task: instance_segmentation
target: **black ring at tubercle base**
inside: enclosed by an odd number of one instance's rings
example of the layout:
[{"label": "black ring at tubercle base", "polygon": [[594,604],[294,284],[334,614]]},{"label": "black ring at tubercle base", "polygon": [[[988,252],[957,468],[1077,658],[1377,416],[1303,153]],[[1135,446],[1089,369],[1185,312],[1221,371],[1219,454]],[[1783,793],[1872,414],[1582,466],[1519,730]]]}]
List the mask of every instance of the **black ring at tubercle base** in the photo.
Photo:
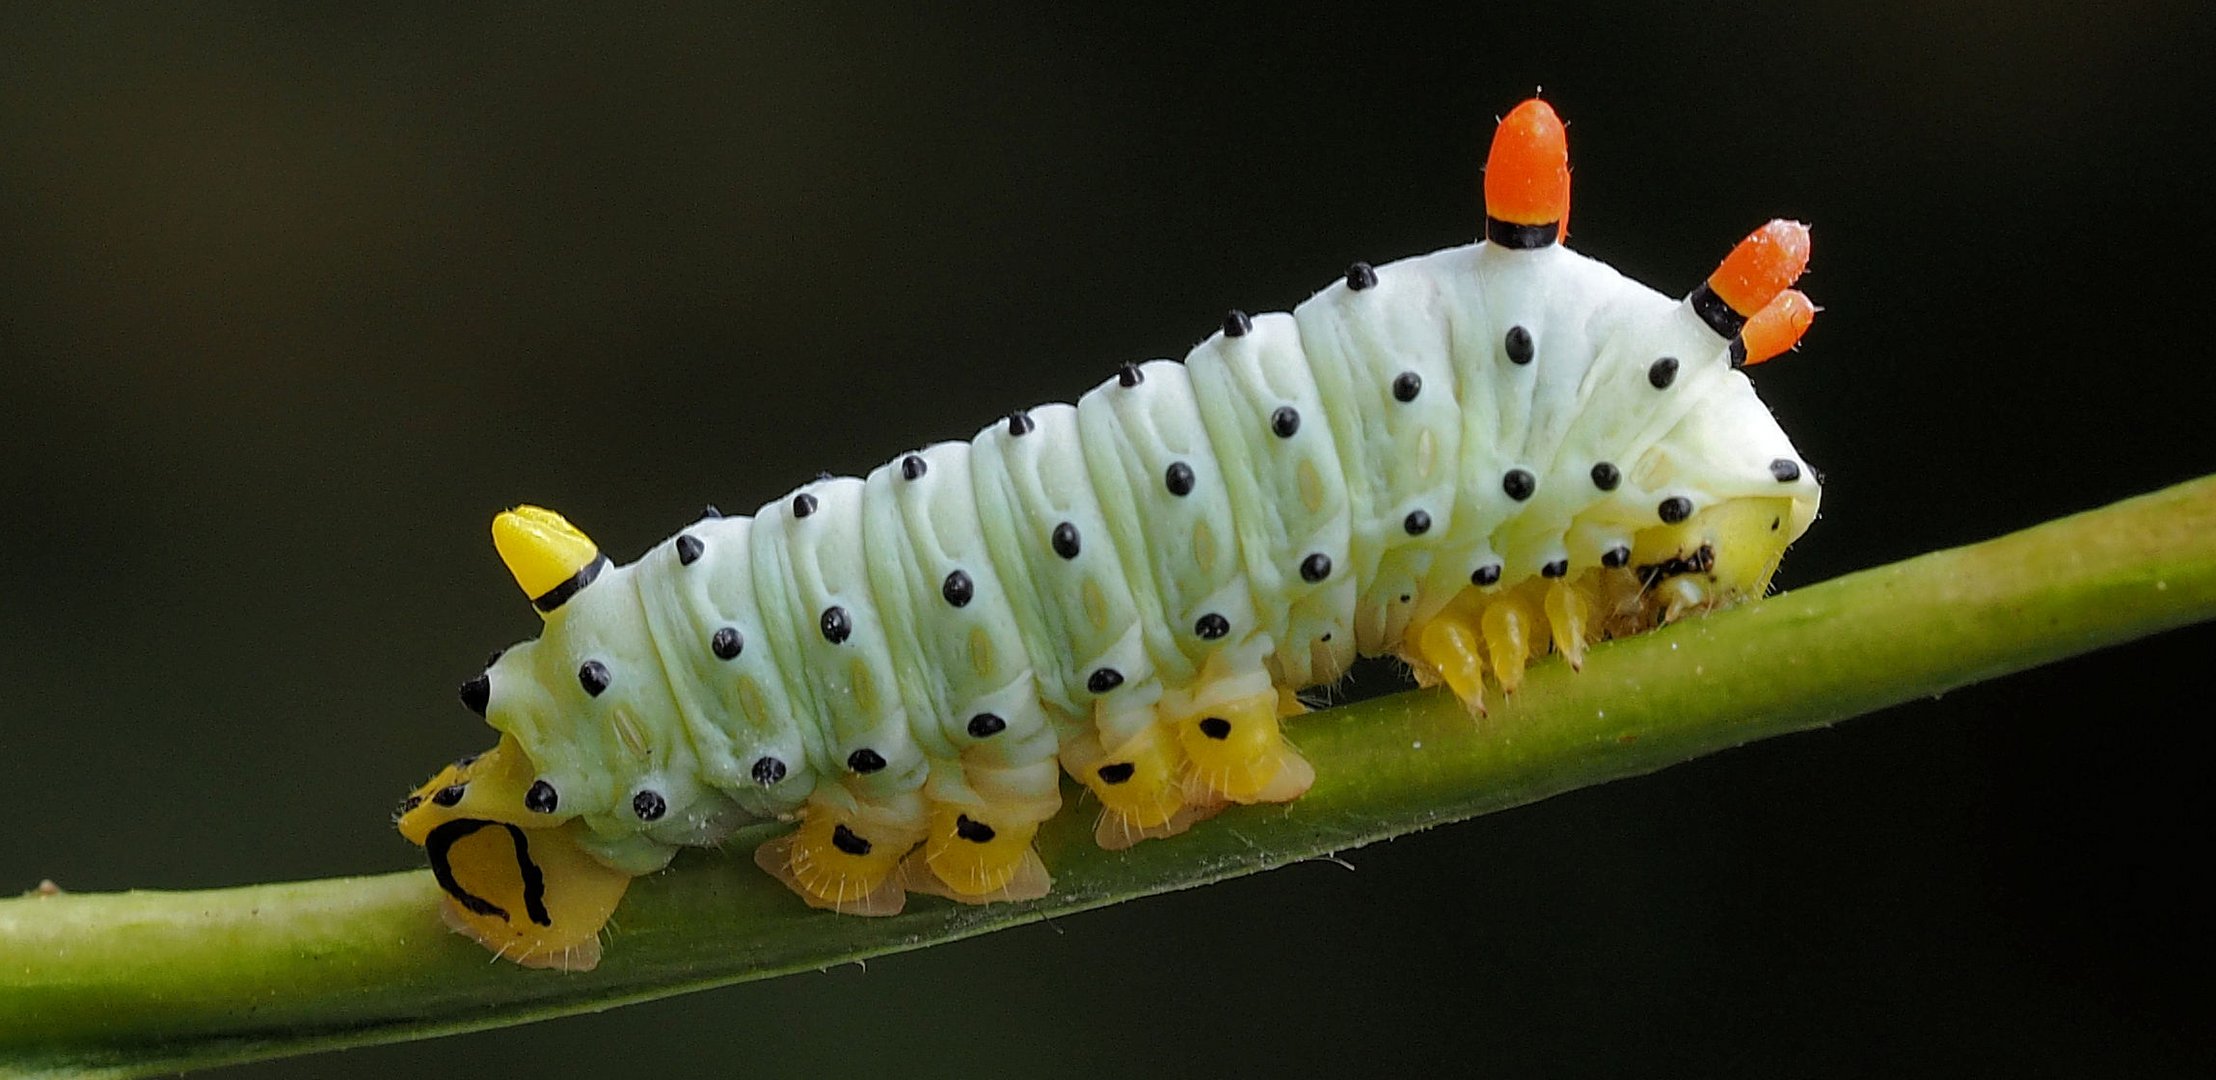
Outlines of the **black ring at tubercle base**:
[{"label": "black ring at tubercle base", "polygon": [[1486,219],[1486,239],[1503,247],[1521,250],[1542,248],[1556,243],[1560,233],[1560,221],[1554,221],[1533,225],[1518,224],[1504,221],[1488,215]]},{"label": "black ring at tubercle base", "polygon": [[1722,339],[1735,339],[1748,321],[1749,316],[1738,313],[1711,289],[1705,281],[1687,296],[1686,302],[1708,327]]},{"label": "black ring at tubercle base", "polygon": [[542,612],[553,612],[585,587],[591,584],[610,562],[605,555],[596,553],[595,558],[570,577],[532,601],[535,608]]}]

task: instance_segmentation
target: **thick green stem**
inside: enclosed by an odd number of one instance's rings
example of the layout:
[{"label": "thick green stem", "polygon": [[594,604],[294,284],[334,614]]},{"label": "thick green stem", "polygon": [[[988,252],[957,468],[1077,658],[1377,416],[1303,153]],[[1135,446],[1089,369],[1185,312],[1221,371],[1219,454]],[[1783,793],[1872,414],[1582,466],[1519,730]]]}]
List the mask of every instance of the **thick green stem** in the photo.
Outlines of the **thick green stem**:
[{"label": "thick green stem", "polygon": [[1315,790],[1292,807],[1239,808],[1183,837],[1112,854],[1091,847],[1083,814],[1063,814],[1040,839],[1058,886],[1045,902],[972,908],[924,899],[895,919],[840,918],[806,909],[751,866],[747,834],[722,853],[699,853],[632,889],[600,969],[572,976],[490,964],[476,947],[441,929],[429,874],[418,872],[198,892],[55,896],[0,900],[0,1073],[129,1076],[517,1023],[899,951],[1268,868],[1651,770],[1753,740],[1822,724],[2216,615],[2216,476],[1973,546],[1922,556],[1594,649],[1581,675],[1557,663],[1538,666],[1517,698],[1475,723],[1445,693],[1413,692],[1321,712],[1296,723],[1293,735],[1319,772]]}]

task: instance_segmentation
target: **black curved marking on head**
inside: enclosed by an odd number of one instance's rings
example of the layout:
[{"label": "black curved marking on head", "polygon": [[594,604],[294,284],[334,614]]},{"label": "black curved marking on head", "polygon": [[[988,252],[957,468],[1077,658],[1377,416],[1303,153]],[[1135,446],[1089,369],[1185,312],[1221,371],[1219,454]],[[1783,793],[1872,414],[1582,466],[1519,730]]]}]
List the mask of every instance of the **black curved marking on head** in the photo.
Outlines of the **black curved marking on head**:
[{"label": "black curved marking on head", "polygon": [[1270,419],[1271,430],[1277,437],[1289,439],[1299,431],[1301,423],[1300,413],[1293,407],[1289,405],[1279,407],[1272,412]]},{"label": "black curved marking on head", "polygon": [[1621,471],[1612,462],[1602,461],[1592,466],[1589,475],[1594,486],[1601,491],[1614,491],[1621,482]]},{"label": "black curved marking on head", "polygon": [[868,855],[872,849],[872,844],[843,823],[838,823],[834,828],[832,835],[832,845],[838,850],[851,856],[860,857]]},{"label": "black curved marking on head", "polygon": [[630,803],[634,813],[641,821],[648,822],[657,821],[667,813],[667,801],[660,793],[650,790],[642,790],[634,795]]},{"label": "black curved marking on head", "polygon": [[481,716],[485,716],[489,706],[490,685],[488,673],[481,673],[459,685],[458,695],[461,702],[473,712]]},{"label": "black curved marking on head", "polygon": [[443,788],[432,796],[431,801],[437,806],[450,808],[459,804],[466,792],[466,783],[456,783]]},{"label": "black curved marking on head", "polygon": [[712,653],[720,660],[729,661],[737,658],[744,650],[744,636],[737,628],[726,626],[715,631],[711,638],[710,644]]},{"label": "black curved marking on head", "polygon": [[1530,364],[1535,356],[1535,345],[1532,335],[1524,326],[1514,325],[1506,333],[1504,339],[1504,349],[1507,357],[1513,364],[1521,366]]},{"label": "black curved marking on head", "polygon": [[1073,523],[1063,522],[1056,525],[1051,534],[1051,547],[1057,555],[1066,560],[1073,560],[1080,554],[1081,548],[1080,535]]},{"label": "black curved marking on head", "polygon": [[1008,434],[1012,437],[1018,437],[1030,433],[1036,426],[1027,411],[1019,409],[1008,414],[1007,421]]},{"label": "black curved marking on head", "polygon": [[1544,564],[1540,570],[1543,577],[1553,579],[1558,579],[1566,576],[1570,565],[1566,559],[1558,559]]},{"label": "black curved marking on head", "polygon": [[791,503],[791,513],[794,518],[806,518],[815,513],[819,505],[818,500],[811,494],[803,492],[795,495]]},{"label": "black curved marking on head", "polygon": [[497,825],[507,831],[513,844],[527,917],[537,926],[551,926],[551,919],[544,902],[546,888],[543,872],[530,857],[525,831],[513,825],[477,819],[458,819],[435,827],[426,838],[425,849],[437,883],[459,905],[473,914],[513,921],[506,909],[471,893],[458,882],[452,872],[450,851],[456,843],[480,830]]},{"label": "black curved marking on head", "polygon": [[1501,579],[1503,571],[1502,565],[1496,562],[1482,565],[1473,570],[1470,579],[1473,585],[1484,587],[1496,585]]},{"label": "black curved marking on head", "polygon": [[1628,565],[1631,555],[1631,550],[1627,545],[1619,544],[1604,552],[1601,557],[1601,562],[1604,567],[1615,569],[1621,568]]},{"label": "black curved marking on head", "polygon": [[534,599],[533,606],[541,612],[551,612],[559,608],[577,593],[592,583],[610,563],[605,555],[596,554],[592,560],[568,578]]},{"label": "black curved marking on head", "polygon": [[1218,613],[1204,613],[1195,621],[1194,632],[1198,638],[1211,641],[1218,640],[1228,635],[1230,628],[1229,619]]},{"label": "black curved marking on head", "polygon": [[1228,738],[1232,729],[1232,724],[1226,718],[1211,716],[1201,719],[1197,725],[1202,734],[1211,739],[1220,741]]},{"label": "black curved marking on head", "polygon": [[1330,576],[1332,569],[1332,560],[1324,553],[1312,553],[1303,559],[1299,566],[1299,573],[1302,579],[1311,584],[1320,583]]},{"label": "black curved marking on head", "polygon": [[1403,529],[1406,534],[1412,536],[1419,536],[1428,532],[1433,524],[1431,516],[1425,511],[1421,509],[1415,509],[1405,516],[1403,522]]},{"label": "black curved marking on head", "polygon": [[598,660],[587,660],[578,668],[578,680],[583,690],[590,696],[597,697],[608,689],[612,681],[612,676],[608,668]]},{"label": "black curved marking on head", "polygon": [[849,615],[843,607],[834,605],[825,609],[819,620],[819,629],[825,640],[834,645],[842,643],[848,639],[853,631]]},{"label": "black curved marking on head", "polygon": [[674,545],[680,565],[689,566],[698,560],[704,552],[704,545],[702,541],[688,534],[680,534],[676,539]]},{"label": "black curved marking on head", "polygon": [[1135,362],[1125,361],[1119,365],[1117,373],[1117,380],[1120,387],[1131,388],[1140,385],[1144,380],[1144,376]]},{"label": "black curved marking on head", "polygon": [[962,608],[970,603],[974,595],[974,584],[967,572],[957,569],[948,574],[942,585],[942,596],[948,604],[956,608]]},{"label": "black curved marking on head", "polygon": [[1121,672],[1111,667],[1102,667],[1090,673],[1087,683],[1088,690],[1093,694],[1102,695],[1109,693],[1121,686],[1125,680]]},{"label": "black curved marking on head", "polygon": [[787,768],[783,761],[773,756],[763,756],[755,761],[751,768],[751,778],[758,784],[765,787],[772,786],[784,780],[787,774]]},{"label": "black curved marking on head", "polygon": [[560,803],[557,790],[547,781],[542,778],[535,780],[523,798],[523,805],[531,812],[544,814],[556,812]]},{"label": "black curved marking on head", "polygon": [[1678,373],[1680,364],[1675,357],[1664,356],[1654,361],[1649,367],[1647,377],[1651,386],[1658,390],[1666,389],[1673,384]]},{"label": "black curved marking on head", "polygon": [[974,820],[965,814],[958,814],[955,824],[955,833],[959,838],[973,843],[982,844],[991,842],[997,835],[996,830],[988,824]]},{"label": "black curved marking on head", "polygon": [[1536,492],[1536,477],[1529,471],[1518,468],[1509,470],[1502,478],[1502,491],[1512,499],[1519,502],[1527,500]]},{"label": "black curved marking on head", "polygon": [[927,462],[920,455],[908,454],[902,460],[900,469],[903,480],[914,481],[925,475],[928,470]]},{"label": "black curved marking on head", "polygon": [[1194,472],[1186,462],[1174,462],[1166,469],[1164,480],[1166,489],[1174,496],[1183,497],[1189,495],[1193,489],[1195,481]]},{"label": "black curved marking on head", "polygon": [[1391,386],[1393,397],[1402,404],[1414,401],[1420,394],[1423,384],[1421,376],[1412,371],[1404,371],[1395,377]]},{"label": "black curved marking on head", "polygon": [[1226,337],[1243,337],[1252,331],[1252,321],[1246,313],[1237,309],[1231,309],[1226,315],[1223,321],[1223,332]]},{"label": "black curved marking on head", "polygon": [[1720,339],[1735,339],[1748,321],[1748,316],[1736,312],[1712,290],[1707,282],[1703,282],[1687,296],[1686,303],[1693,311]]},{"label": "black curved marking on head", "polygon": [[1486,219],[1486,239],[1502,247],[1519,250],[1532,250],[1546,247],[1557,242],[1560,232],[1560,222],[1550,222],[1532,225],[1507,222],[1488,215]]},{"label": "black curved marking on head", "polygon": [[1119,785],[1130,780],[1135,773],[1135,763],[1127,762],[1117,762],[1098,767],[1096,773],[1103,782],[1110,785]]},{"label": "black curved marking on head", "polygon": [[1657,508],[1658,516],[1661,521],[1668,524],[1676,524],[1691,516],[1694,508],[1691,500],[1682,496],[1673,496],[1662,501]]},{"label": "black curved marking on head", "polygon": [[974,715],[968,722],[966,730],[971,737],[982,739],[998,734],[1006,729],[1006,721],[995,713],[985,712]]},{"label": "black curved marking on head", "polygon": [[1366,262],[1357,261],[1348,268],[1345,277],[1346,286],[1351,290],[1362,291],[1374,287],[1378,280],[1374,268]]},{"label": "black curved marking on head", "polygon": [[847,767],[855,773],[865,775],[877,772],[885,768],[887,764],[886,759],[874,749],[862,748],[852,752],[847,759]]},{"label": "black curved marking on head", "polygon": [[1796,481],[1801,478],[1801,470],[1798,464],[1791,459],[1779,458],[1769,463],[1768,469],[1772,476],[1780,483],[1788,483]]}]

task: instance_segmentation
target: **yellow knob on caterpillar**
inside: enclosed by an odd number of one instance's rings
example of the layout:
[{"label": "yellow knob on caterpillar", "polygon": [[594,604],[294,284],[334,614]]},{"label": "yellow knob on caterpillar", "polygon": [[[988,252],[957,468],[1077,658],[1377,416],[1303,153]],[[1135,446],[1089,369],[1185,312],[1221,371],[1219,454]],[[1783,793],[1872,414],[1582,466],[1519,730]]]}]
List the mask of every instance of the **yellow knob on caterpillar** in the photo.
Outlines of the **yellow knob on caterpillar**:
[{"label": "yellow knob on caterpillar", "polygon": [[607,562],[594,542],[560,515],[542,507],[523,505],[497,515],[491,528],[496,549],[519,586],[542,615],[553,612],[578,591],[591,583]]}]

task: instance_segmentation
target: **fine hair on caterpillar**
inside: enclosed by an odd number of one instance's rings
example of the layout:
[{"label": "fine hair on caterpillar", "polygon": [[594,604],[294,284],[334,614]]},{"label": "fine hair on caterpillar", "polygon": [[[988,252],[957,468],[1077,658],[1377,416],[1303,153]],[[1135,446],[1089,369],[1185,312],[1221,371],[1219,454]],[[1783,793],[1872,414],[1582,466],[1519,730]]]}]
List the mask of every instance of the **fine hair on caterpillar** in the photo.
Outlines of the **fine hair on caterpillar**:
[{"label": "fine hair on caterpillar", "polygon": [[1792,285],[1807,265],[1808,229],[1782,220],[1757,228],[1697,287],[1669,297],[1569,249],[1567,139],[1552,109],[1532,99],[1500,122],[1484,174],[1485,217],[1479,241],[1378,265],[1360,261],[1291,312],[1233,312],[1183,359],[1124,363],[1074,403],[1018,408],[962,440],[904,453],[864,477],[820,477],[742,517],[708,512],[630,564],[615,565],[586,534],[552,511],[523,505],[495,517],[494,545],[544,626],[463,685],[461,699],[501,734],[494,748],[441,770],[403,805],[398,828],[433,859],[450,925],[525,965],[588,968],[629,881],[755,820],[795,821],[754,858],[807,904],[852,915],[894,914],[917,892],[970,904],[1037,898],[1053,887],[1032,837],[1062,806],[1065,773],[1100,804],[1095,839],[1111,849],[1176,834],[1234,804],[1295,801],[1315,776],[1281,725],[1305,709],[1294,692],[1335,681],[1358,655],[1395,655],[1479,714],[1548,653],[1579,666],[1588,645],[1763,592],[1784,551],[1815,519],[1821,489],[1744,374],[1796,344],[1816,310]]}]

